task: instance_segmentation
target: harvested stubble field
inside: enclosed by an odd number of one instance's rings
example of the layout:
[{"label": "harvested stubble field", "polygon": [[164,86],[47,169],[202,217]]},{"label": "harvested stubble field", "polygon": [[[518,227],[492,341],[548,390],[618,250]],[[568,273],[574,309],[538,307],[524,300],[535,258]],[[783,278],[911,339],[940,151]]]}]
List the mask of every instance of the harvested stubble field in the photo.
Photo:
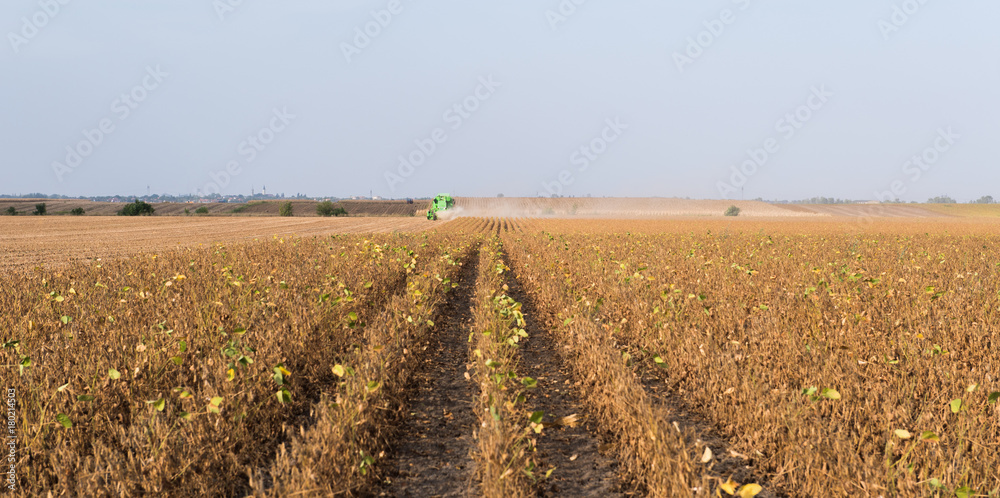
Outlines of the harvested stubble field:
[{"label": "harvested stubble field", "polygon": [[422,233],[350,234],[275,238],[148,252],[117,260],[7,271],[0,281],[5,385],[18,389],[18,482],[21,495],[178,495],[595,496],[625,494],[652,496],[1000,496],[1000,358],[996,353],[1000,311],[996,225],[950,221],[796,222],[623,220],[619,221],[461,218]]},{"label": "harvested stubble field", "polygon": [[306,236],[345,233],[415,232],[433,227],[432,223],[416,218],[324,218],[320,219],[270,218],[240,218],[80,217],[0,217],[0,268],[10,268],[114,258],[142,251],[156,251],[216,242],[229,242],[284,235]]}]

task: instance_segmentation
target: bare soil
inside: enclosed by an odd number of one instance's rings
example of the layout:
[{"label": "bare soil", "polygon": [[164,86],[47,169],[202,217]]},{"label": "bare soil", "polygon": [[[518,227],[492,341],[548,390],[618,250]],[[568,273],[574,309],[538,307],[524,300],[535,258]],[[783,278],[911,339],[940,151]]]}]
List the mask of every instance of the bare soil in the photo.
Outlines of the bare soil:
[{"label": "bare soil", "polygon": [[410,497],[470,496],[473,485],[473,462],[471,452],[474,446],[473,435],[477,421],[472,406],[475,394],[475,385],[465,377],[469,364],[468,337],[473,324],[472,310],[478,263],[478,257],[474,253],[465,262],[457,284],[435,321],[440,331],[428,344],[423,365],[415,377],[412,395],[404,419],[399,422],[401,436],[389,460],[390,472],[382,496]]},{"label": "bare soil", "polygon": [[566,416],[576,415],[580,417],[580,424],[574,427],[546,427],[538,438],[537,446],[541,463],[538,473],[543,475],[549,469],[556,467],[551,476],[540,484],[539,496],[566,496],[579,497],[622,496],[617,460],[601,452],[602,443],[596,434],[594,423],[589,420],[586,408],[575,394],[577,386],[572,380],[563,360],[560,346],[541,323],[534,304],[515,277],[509,283],[510,296],[521,303],[529,337],[520,351],[522,367],[518,371],[537,380],[537,386],[526,401],[533,411],[542,410],[545,414],[543,421],[546,425]]}]

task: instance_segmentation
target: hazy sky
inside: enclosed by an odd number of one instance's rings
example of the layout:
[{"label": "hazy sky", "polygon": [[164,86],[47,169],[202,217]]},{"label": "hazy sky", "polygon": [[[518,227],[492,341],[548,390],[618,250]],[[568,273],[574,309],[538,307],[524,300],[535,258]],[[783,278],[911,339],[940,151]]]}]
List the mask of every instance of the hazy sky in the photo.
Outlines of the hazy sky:
[{"label": "hazy sky", "polygon": [[164,193],[246,193],[265,184],[269,193],[347,196],[367,193],[398,197],[436,194],[530,196],[555,192],[569,195],[803,198],[821,196],[869,199],[894,187],[902,200],[922,200],[944,193],[965,201],[988,193],[1000,199],[1000,3],[993,0],[849,0],[833,2],[738,0],[685,1],[513,0],[496,1],[444,0],[154,0],[127,2],[67,0],[6,0],[0,4],[0,112],[0,193],[40,192],[81,195]]}]

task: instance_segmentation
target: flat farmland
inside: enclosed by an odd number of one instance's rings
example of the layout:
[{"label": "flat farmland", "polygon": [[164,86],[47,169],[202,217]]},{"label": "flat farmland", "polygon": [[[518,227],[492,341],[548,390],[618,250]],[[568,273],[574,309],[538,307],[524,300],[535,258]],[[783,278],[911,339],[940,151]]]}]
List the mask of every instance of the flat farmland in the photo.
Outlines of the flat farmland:
[{"label": "flat farmland", "polygon": [[[4,244],[70,241],[57,265],[0,273],[3,379],[18,388],[19,472],[24,495],[136,495],[604,497],[997,496],[1000,492],[1000,362],[996,353],[1000,331],[1000,222],[944,216],[932,219],[823,217],[786,219],[589,219],[570,217],[461,217],[446,223],[420,220],[138,219],[6,220]],[[21,254],[28,269],[50,253]]]},{"label": "flat farmland", "polygon": [[61,264],[76,261],[113,258],[140,252],[155,252],[216,242],[231,242],[290,235],[305,236],[354,233],[408,232],[425,230],[436,225],[420,218],[324,218],[240,217],[87,217],[24,216],[20,217],[0,217],[0,268],[28,267],[44,264]]}]

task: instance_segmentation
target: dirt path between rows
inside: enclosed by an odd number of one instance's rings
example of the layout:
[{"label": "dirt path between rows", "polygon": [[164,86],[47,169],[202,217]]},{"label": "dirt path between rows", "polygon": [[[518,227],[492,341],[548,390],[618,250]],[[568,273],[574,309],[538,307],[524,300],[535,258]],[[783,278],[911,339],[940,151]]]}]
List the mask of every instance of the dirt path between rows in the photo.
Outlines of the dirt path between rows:
[{"label": "dirt path between rows", "polygon": [[471,406],[475,395],[475,386],[466,377],[469,361],[468,338],[473,322],[471,311],[478,271],[478,253],[472,253],[465,261],[455,288],[443,305],[435,321],[439,333],[428,342],[423,365],[414,378],[414,386],[405,418],[400,423],[400,438],[390,458],[388,483],[381,496],[412,497],[437,497],[470,496],[473,488],[473,462],[470,456],[474,444],[473,435],[477,421]]},{"label": "dirt path between rows", "polygon": [[752,456],[733,453],[726,439],[720,435],[708,420],[692,410],[679,394],[673,391],[665,384],[664,379],[650,368],[640,370],[640,379],[646,391],[655,402],[666,408],[669,420],[686,433],[689,445],[700,442],[711,449],[713,457],[709,471],[710,475],[725,481],[730,478],[741,484],[756,483],[764,488],[756,498],[772,498],[785,496],[772,489],[761,471],[753,465]]},{"label": "dirt path between rows", "polygon": [[617,460],[601,452],[601,441],[592,435],[597,433],[595,424],[589,420],[585,408],[573,391],[579,387],[574,384],[562,358],[562,351],[558,343],[542,324],[539,314],[528,295],[517,280],[516,274],[512,272],[509,295],[522,304],[528,338],[520,351],[523,374],[535,378],[538,386],[529,397],[527,402],[531,410],[544,410],[544,422],[549,423],[574,414],[579,416],[581,423],[574,427],[547,427],[539,437],[537,445],[541,464],[539,470],[540,474],[555,466],[552,476],[540,484],[539,496],[593,497],[602,496],[622,496]]}]

